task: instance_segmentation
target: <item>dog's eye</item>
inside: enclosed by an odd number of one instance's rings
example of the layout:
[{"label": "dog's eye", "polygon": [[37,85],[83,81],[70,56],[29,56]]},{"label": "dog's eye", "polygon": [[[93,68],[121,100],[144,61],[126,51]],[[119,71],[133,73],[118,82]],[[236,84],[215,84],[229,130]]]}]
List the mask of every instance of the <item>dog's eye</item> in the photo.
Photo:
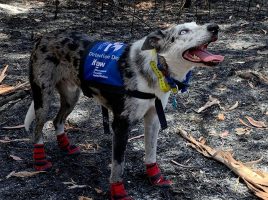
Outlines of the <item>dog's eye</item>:
[{"label": "dog's eye", "polygon": [[183,29],[185,30],[181,30],[179,34],[180,35],[184,35],[188,33],[190,31],[187,29]]}]

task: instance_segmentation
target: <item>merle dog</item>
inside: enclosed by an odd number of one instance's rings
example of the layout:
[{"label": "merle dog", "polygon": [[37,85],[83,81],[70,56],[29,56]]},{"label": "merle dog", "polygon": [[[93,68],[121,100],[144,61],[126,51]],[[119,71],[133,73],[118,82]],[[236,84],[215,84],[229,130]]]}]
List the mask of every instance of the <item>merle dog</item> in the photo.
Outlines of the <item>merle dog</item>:
[{"label": "merle dog", "polygon": [[[118,93],[100,88],[90,84],[84,85],[80,74],[81,66],[84,61],[84,56],[93,42],[92,38],[84,34],[73,32],[58,32],[45,35],[36,42],[30,58],[30,73],[29,77],[32,90],[33,100],[25,119],[25,126],[27,130],[35,117],[36,123],[33,135],[34,145],[34,167],[38,170],[46,170],[53,166],[46,158],[43,141],[42,130],[48,114],[51,99],[51,95],[55,88],[59,92],[61,104],[60,109],[54,121],[55,130],[60,149],[69,155],[79,153],[79,147],[70,144],[64,129],[65,120],[74,108],[79,98],[80,92],[82,86],[105,107],[111,110],[113,114],[113,120],[112,125],[113,133],[112,164],[110,180],[111,188],[111,198],[126,200],[131,199],[125,190],[123,182],[124,158],[130,126],[139,120],[144,118],[145,140],[145,159],[146,171],[151,184],[159,186],[171,185],[171,181],[164,178],[156,162],[157,139],[160,128],[157,109],[153,98],[139,98],[123,93]],[[164,108],[167,103],[172,88],[168,79],[177,82],[182,82],[189,71],[195,66],[214,66],[223,61],[223,57],[208,52],[207,47],[210,43],[216,41],[218,37],[219,26],[215,24],[198,25],[193,22],[173,26],[167,29],[153,32],[147,36],[127,46],[118,61],[118,68],[123,81],[124,89],[128,91],[137,91],[147,94],[152,94],[162,102]],[[155,69],[153,64],[161,65],[162,69]]]}]

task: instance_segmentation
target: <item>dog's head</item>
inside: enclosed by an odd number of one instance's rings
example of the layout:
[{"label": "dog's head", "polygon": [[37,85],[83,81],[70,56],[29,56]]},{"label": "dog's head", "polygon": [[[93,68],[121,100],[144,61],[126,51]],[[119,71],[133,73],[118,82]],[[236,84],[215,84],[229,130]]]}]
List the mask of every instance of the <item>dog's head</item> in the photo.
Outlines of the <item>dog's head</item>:
[{"label": "dog's head", "polygon": [[209,24],[202,25],[198,25],[194,22],[174,26],[165,30],[156,31],[148,35],[143,43],[142,50],[156,49],[159,55],[163,56],[166,60],[172,62],[172,63],[177,62],[178,64],[185,65],[190,67],[195,66],[214,66],[218,64],[223,61],[224,57],[220,55],[213,54],[206,49],[211,42],[215,42],[218,38],[219,26],[213,23]]}]

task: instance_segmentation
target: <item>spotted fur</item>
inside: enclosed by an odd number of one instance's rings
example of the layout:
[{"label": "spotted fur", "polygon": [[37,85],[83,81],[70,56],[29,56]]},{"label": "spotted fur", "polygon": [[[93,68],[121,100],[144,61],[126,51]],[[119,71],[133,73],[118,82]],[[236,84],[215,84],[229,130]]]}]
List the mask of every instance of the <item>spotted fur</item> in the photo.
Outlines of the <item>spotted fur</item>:
[{"label": "spotted fur", "polygon": [[[57,134],[61,134],[64,130],[64,122],[73,109],[79,97],[81,84],[80,67],[83,63],[84,55],[88,48],[94,41],[94,39],[84,34],[73,32],[54,32],[44,36],[36,42],[30,58],[30,72],[29,76],[33,97],[33,102],[26,116],[25,123],[26,129],[29,129],[30,124],[34,117],[36,117],[36,123],[33,135],[33,140],[35,144],[43,144],[42,129],[48,114],[52,93],[55,89],[59,92],[61,99],[61,106],[59,112],[54,120],[54,124]],[[213,33],[207,29],[209,25],[198,25],[195,23],[188,23],[177,25],[164,30],[159,30],[129,45],[120,59],[118,63],[124,82],[125,89],[136,90],[148,93],[154,93],[162,102],[164,108],[168,102],[169,92],[162,92],[159,87],[157,78],[150,67],[150,61],[157,61],[157,57],[152,53],[151,49],[156,49],[158,55],[165,60],[169,72],[172,77],[178,81],[182,81],[187,73],[193,68],[193,63],[184,59],[182,55],[185,50],[211,41]],[[101,89],[86,85],[87,95],[91,95],[96,99],[104,106],[113,112],[114,118],[112,123],[113,133],[113,146],[112,165],[110,181],[113,183],[122,181],[124,166],[124,158],[130,126],[134,125],[137,121],[143,118],[145,126],[145,164],[156,163],[156,151],[158,134],[160,127],[154,104],[154,99],[147,100],[139,99],[121,94],[110,93]],[[203,63],[195,63],[194,66],[203,66]]]}]

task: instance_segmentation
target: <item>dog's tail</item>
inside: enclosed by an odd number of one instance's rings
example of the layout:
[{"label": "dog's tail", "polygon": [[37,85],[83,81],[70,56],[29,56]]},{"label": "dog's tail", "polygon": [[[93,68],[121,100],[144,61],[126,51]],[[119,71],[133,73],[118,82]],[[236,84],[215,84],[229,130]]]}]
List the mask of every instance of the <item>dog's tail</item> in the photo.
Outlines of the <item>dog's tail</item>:
[{"label": "dog's tail", "polygon": [[27,112],[24,122],[24,124],[26,131],[29,131],[29,128],[32,122],[35,118],[34,102],[32,100],[32,102]]}]

